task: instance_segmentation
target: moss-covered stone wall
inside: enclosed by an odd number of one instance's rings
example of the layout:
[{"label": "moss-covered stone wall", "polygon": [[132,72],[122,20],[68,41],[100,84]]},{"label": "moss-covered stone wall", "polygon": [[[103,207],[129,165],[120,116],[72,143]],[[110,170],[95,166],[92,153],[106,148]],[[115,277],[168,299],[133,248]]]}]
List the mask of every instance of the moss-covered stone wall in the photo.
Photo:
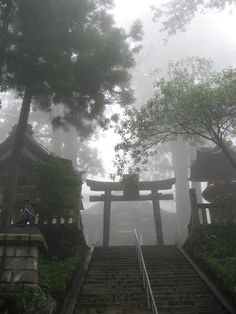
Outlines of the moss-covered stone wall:
[{"label": "moss-covered stone wall", "polygon": [[0,233],[0,313],[4,313],[19,314],[23,313],[28,314],[32,313],[47,314],[51,314],[55,313],[56,307],[56,303],[49,293],[45,292],[40,286],[39,272],[40,266],[40,252],[46,249],[44,238],[37,228],[10,228],[10,229]]}]

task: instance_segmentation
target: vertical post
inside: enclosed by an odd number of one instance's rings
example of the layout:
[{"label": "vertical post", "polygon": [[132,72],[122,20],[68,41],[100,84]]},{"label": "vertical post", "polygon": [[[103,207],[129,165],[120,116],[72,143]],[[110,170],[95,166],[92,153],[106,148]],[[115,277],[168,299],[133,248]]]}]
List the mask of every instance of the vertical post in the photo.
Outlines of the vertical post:
[{"label": "vertical post", "polygon": [[154,219],[156,234],[157,244],[163,244],[163,237],[162,224],[161,217],[160,206],[158,194],[158,191],[152,190],[152,194],[153,210]]},{"label": "vertical post", "polygon": [[189,192],[190,194],[191,210],[191,228],[195,228],[196,226],[200,224],[198,210],[196,196],[195,189],[193,188],[191,188]]},{"label": "vertical post", "polygon": [[[207,219],[207,209],[206,208],[202,208],[201,210],[202,222],[204,225],[208,224]],[[198,209],[197,210],[198,212]]]},{"label": "vertical post", "polygon": [[109,246],[110,228],[110,220],[111,202],[111,190],[107,189],[106,191],[105,189],[104,207],[103,225],[103,246]]}]

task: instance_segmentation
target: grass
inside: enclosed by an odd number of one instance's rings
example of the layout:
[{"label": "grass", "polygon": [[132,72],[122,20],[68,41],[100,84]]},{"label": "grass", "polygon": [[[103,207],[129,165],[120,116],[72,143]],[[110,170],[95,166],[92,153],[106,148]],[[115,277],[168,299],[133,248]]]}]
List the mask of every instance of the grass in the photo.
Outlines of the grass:
[{"label": "grass", "polygon": [[229,286],[235,286],[236,288],[236,257],[229,257],[221,258],[212,256],[211,253],[203,253],[203,258],[208,266],[214,270],[217,276],[218,277],[222,280]]},{"label": "grass", "polygon": [[236,226],[219,227],[219,228],[212,226],[210,229],[209,226],[206,228],[202,227],[194,231],[195,234],[187,241],[187,250],[189,249],[194,253],[194,257],[201,261],[202,264],[206,266],[206,268],[210,273],[214,274],[214,276],[222,286],[232,297],[236,301]]},{"label": "grass", "polygon": [[48,287],[49,291],[55,299],[56,298],[59,302],[63,301],[69,285],[71,277],[75,268],[79,261],[77,257],[69,257],[62,260],[55,260],[43,259],[40,268],[40,274],[41,280],[43,285]]}]

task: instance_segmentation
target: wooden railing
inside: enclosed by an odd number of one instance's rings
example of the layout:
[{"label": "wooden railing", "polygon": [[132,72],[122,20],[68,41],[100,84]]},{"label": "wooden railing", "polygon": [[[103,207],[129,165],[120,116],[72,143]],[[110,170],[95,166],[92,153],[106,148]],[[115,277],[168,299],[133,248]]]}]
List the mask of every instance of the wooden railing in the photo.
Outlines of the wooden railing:
[{"label": "wooden railing", "polygon": [[[68,217],[60,217],[62,216],[46,218],[42,217],[39,215],[37,215],[33,221],[33,222],[28,225],[57,225],[74,224],[78,224],[79,220],[79,217],[76,217],[76,215]],[[16,219],[12,219],[11,224],[12,225],[14,225],[16,223]],[[1,211],[0,209],[0,213],[1,215]]]},{"label": "wooden railing", "polygon": [[44,218],[42,218],[39,216],[38,218],[37,216],[33,223],[33,225],[43,225],[47,224],[54,225],[73,224],[77,224],[78,222],[78,218],[72,217],[52,217],[48,219]]},{"label": "wooden railing", "polygon": [[194,228],[198,225],[221,224],[226,225],[224,224],[229,224],[236,223],[236,204],[218,203],[197,203],[195,189],[190,189],[191,214],[190,228]]}]

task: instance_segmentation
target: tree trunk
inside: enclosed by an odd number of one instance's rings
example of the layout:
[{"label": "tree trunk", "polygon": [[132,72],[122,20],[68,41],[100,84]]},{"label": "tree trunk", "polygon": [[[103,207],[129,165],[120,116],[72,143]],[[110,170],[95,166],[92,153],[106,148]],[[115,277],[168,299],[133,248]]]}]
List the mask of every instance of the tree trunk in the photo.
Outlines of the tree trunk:
[{"label": "tree trunk", "polygon": [[177,141],[170,143],[172,155],[172,161],[175,175],[176,179],[175,191],[176,199],[176,206],[178,226],[177,236],[179,241],[182,243],[186,240],[187,234],[187,227],[190,221],[190,205],[189,192],[188,169],[188,165],[189,155],[187,150],[186,145],[180,137]]},{"label": "tree trunk", "polygon": [[63,158],[66,158],[71,160],[73,164],[74,169],[77,170],[78,168],[77,160],[78,152],[78,147],[79,145],[78,140],[77,136],[78,137],[76,129],[74,127],[70,127],[68,131],[63,133],[64,142],[64,146],[62,152],[62,153]]},{"label": "tree trunk", "polygon": [[[195,189],[196,197],[198,203],[202,203],[202,191],[201,182],[193,182],[192,180],[191,185],[191,187]],[[192,163],[196,161],[197,152],[197,148],[195,146],[189,145],[189,151],[190,163]]]},{"label": "tree trunk", "polygon": [[21,110],[17,127],[11,156],[10,165],[7,183],[4,193],[2,205],[1,221],[1,225],[5,227],[9,226],[11,222],[13,212],[13,208],[15,197],[18,176],[20,167],[20,163],[23,150],[24,141],[26,132],[32,96],[31,90],[28,86],[25,89]]},{"label": "tree trunk", "polygon": [[50,150],[55,154],[60,157],[61,157],[62,153],[62,146],[63,142],[62,135],[62,130],[60,129],[58,130],[52,130],[52,132],[51,139],[52,137],[51,143]]}]

